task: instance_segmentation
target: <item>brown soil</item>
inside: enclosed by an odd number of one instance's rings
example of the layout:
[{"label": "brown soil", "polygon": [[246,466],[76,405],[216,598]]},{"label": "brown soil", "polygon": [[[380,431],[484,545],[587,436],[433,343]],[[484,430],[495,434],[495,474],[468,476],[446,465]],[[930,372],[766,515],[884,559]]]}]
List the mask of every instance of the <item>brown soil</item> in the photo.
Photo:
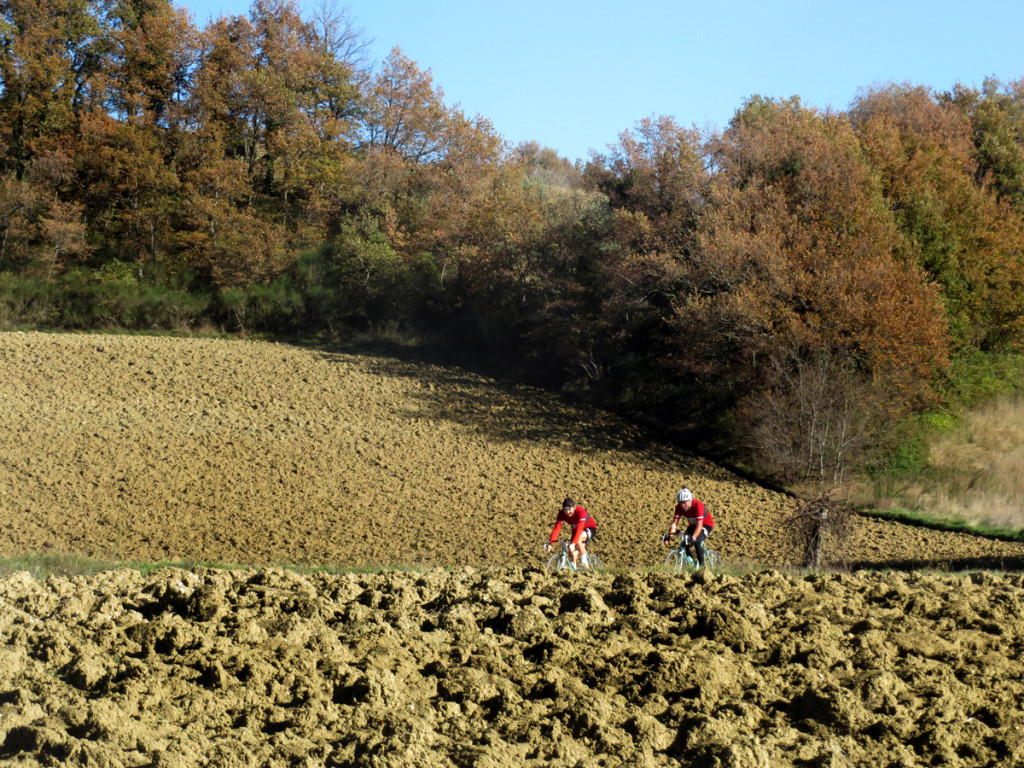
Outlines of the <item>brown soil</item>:
[{"label": "brown soil", "polygon": [[169,569],[144,576],[126,569],[89,578],[34,580],[22,572],[0,582],[0,762],[12,766],[373,766],[382,768],[671,766],[775,768],[779,766],[1024,766],[1024,619],[1024,580],[1018,575],[928,576],[866,573],[799,577],[768,571],[739,578],[726,575],[673,576],[648,573],[547,575],[535,569],[498,569],[303,576],[279,569],[233,572]]},{"label": "brown soil", "polygon": [[[480,766],[764,766],[1024,766],[1024,577],[1018,574],[925,575],[892,571],[796,576],[797,551],[780,543],[780,521],[795,504],[601,413],[567,406],[550,396],[454,370],[270,344],[206,340],[0,333],[0,556],[61,552],[124,560],[184,560],[264,566],[253,570],[163,568],[148,575],[120,568],[89,577],[35,579],[23,571],[0,580],[0,764],[16,766]],[[852,538],[833,558],[872,568],[1022,566],[1024,545],[858,519]],[[653,573],[675,490],[686,482],[709,504],[718,522],[712,541],[729,564],[776,568],[681,576]],[[546,575],[537,568],[555,507],[567,492],[593,510],[601,528],[595,548],[617,573]],[[412,571],[308,576],[265,565],[277,564],[412,564]]]},{"label": "brown soil", "polygon": [[[601,412],[572,407],[538,390],[502,384],[456,369],[417,365],[387,358],[333,353],[270,343],[98,335],[0,333],[0,556],[37,552],[65,552],[117,560],[209,562],[218,564],[451,565],[535,565],[561,499],[571,494],[594,514],[600,529],[594,548],[611,567],[651,566],[664,554],[658,537],[667,527],[677,488],[687,483],[711,510],[717,523],[711,542],[729,564],[798,564],[802,559],[779,523],[796,508],[791,498],[757,486]],[[1024,545],[863,520],[838,555],[856,565],[884,567],[900,564],[979,566],[1022,563]]]}]

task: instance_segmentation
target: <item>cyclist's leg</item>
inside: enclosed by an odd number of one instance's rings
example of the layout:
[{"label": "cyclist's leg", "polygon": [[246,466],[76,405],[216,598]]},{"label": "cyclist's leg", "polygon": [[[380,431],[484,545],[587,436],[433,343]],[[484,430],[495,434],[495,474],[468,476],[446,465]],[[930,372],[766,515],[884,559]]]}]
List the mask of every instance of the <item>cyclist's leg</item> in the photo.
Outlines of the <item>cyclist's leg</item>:
[{"label": "cyclist's leg", "polygon": [[581,537],[579,545],[580,551],[580,564],[587,569],[591,567],[590,559],[587,553],[587,546],[596,534],[596,528],[586,528]]},{"label": "cyclist's leg", "polygon": [[707,528],[703,528],[700,534],[694,541],[694,549],[696,550],[697,560],[700,568],[705,568],[705,551],[704,542],[711,531]]},{"label": "cyclist's leg", "polygon": [[[691,544],[681,543],[681,548],[691,565],[694,561],[694,551],[695,547]],[[682,532],[682,541],[685,542],[689,536],[691,538],[696,526],[691,526]]]}]

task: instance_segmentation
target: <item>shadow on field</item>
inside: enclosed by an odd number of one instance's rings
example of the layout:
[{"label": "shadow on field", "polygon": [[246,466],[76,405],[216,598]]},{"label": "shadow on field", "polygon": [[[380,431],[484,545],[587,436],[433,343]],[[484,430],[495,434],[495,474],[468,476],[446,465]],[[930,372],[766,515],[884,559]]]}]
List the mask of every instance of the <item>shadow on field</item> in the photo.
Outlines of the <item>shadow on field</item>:
[{"label": "shadow on field", "polygon": [[410,357],[406,358],[355,350],[323,350],[323,358],[329,362],[341,360],[341,356],[357,355],[367,363],[367,370],[386,378],[402,378],[416,380],[422,387],[407,393],[409,408],[398,417],[448,421],[475,429],[491,439],[502,441],[553,441],[572,445],[575,450],[614,450],[645,451],[653,448],[651,435],[642,429],[597,410],[574,406],[541,389],[499,381],[462,369],[434,364]]},{"label": "shadow on field", "polygon": [[933,570],[949,572],[988,571],[1024,572],[1024,557],[996,557],[928,559],[909,559],[880,562],[876,561],[851,562],[847,566],[852,570],[887,570],[912,571]]}]

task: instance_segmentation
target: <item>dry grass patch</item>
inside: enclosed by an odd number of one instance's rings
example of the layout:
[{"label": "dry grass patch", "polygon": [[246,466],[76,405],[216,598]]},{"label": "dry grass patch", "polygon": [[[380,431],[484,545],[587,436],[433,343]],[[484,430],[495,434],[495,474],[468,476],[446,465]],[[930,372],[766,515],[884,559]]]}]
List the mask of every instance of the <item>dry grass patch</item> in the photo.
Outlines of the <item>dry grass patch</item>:
[{"label": "dry grass patch", "polygon": [[1024,399],[1019,396],[1006,396],[966,413],[959,427],[948,435],[935,439],[930,448],[930,460],[934,469],[929,479],[913,483],[894,492],[892,502],[944,517],[962,519],[974,524],[984,524],[1001,527],[1024,528]]}]

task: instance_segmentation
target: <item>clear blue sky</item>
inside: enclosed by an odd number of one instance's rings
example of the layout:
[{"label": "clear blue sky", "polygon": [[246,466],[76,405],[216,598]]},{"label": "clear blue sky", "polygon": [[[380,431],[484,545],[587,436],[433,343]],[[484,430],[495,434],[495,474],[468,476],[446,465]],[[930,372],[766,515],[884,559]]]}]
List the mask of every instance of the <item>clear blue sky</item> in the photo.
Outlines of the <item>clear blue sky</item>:
[{"label": "clear blue sky", "polygon": [[[796,94],[810,107],[845,109],[860,89],[892,81],[948,90],[958,82],[978,87],[990,75],[1004,82],[1024,78],[1024,0],[745,0],[695,3],[690,0],[521,0],[512,3],[481,0],[339,0],[372,43],[371,58],[378,62],[396,45],[423,70],[430,70],[447,103],[458,104],[466,114],[490,118],[498,132],[513,144],[533,140],[572,160],[588,158],[591,149],[602,152],[638,120],[655,115],[670,115],[683,125],[725,127],[744,100],[754,95],[785,98]],[[190,0],[176,3],[190,9],[198,26],[219,15],[248,13],[249,0]],[[300,8],[311,9],[317,0],[299,0]]]}]

